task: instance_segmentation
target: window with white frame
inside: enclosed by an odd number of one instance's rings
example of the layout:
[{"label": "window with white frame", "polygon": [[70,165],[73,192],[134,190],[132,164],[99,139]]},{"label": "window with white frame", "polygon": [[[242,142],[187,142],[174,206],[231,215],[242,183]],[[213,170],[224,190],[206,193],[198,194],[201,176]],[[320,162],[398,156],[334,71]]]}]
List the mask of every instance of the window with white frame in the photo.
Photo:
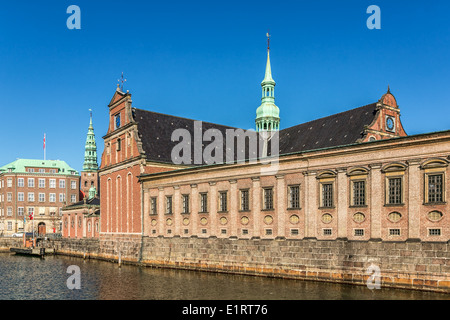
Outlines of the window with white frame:
[{"label": "window with white frame", "polygon": [[59,202],[65,202],[65,193],[60,193],[59,196]]},{"label": "window with white frame", "polygon": [[39,196],[39,202],[45,202],[45,193],[39,193],[38,198]]},{"label": "window with white frame", "polygon": [[300,186],[298,185],[294,185],[296,186],[289,186],[288,189],[289,193],[288,208],[291,209],[296,209],[300,208],[299,196]]},{"label": "window with white frame", "polygon": [[64,179],[60,179],[59,182],[59,188],[65,188],[65,180]]},{"label": "window with white frame", "polygon": [[28,195],[28,202],[34,202],[35,200],[34,194],[33,192],[29,192]]},{"label": "window with white frame", "polygon": [[208,194],[206,193],[200,193],[200,212],[202,213],[206,213],[208,210],[208,206],[207,208],[208,202]]},{"label": "window with white frame", "polygon": [[184,194],[183,196],[182,194],[182,213],[189,213],[189,196],[188,194]]},{"label": "window with white frame", "polygon": [[155,215],[157,214],[157,197],[152,197],[150,201],[151,207],[150,214]]},{"label": "window with white frame", "polygon": [[271,188],[264,188],[263,191],[263,209],[266,210],[270,210],[274,208],[273,203],[273,189]]},{"label": "window with white frame", "polygon": [[76,181],[71,181],[71,189],[75,190],[76,188]]},{"label": "window with white frame", "polygon": [[173,212],[172,200],[172,196],[166,196],[166,214],[172,214]]},{"label": "window with white frame", "polygon": [[241,211],[249,211],[249,190],[247,189],[242,189],[244,190],[240,190],[241,199]]},{"label": "window with white frame", "polygon": [[322,207],[333,207],[333,183],[323,183],[322,185],[321,183],[322,191]]},{"label": "window with white frame", "polygon": [[35,179],[33,178],[28,178],[28,184],[27,182],[28,187],[34,187],[35,185]]},{"label": "window with white frame", "polygon": [[25,183],[24,185],[24,178],[18,178],[17,181],[17,186],[20,187],[24,187]]},{"label": "window with white frame", "polygon": [[56,188],[56,179],[49,179],[49,187],[52,188]]},{"label": "window with white frame", "polygon": [[56,194],[54,193],[50,193],[49,196],[49,202],[56,202]]},{"label": "window with white frame", "polygon": [[76,202],[76,196],[77,195],[73,194],[71,196],[71,202],[74,203]]},{"label": "window with white frame", "polygon": [[365,180],[359,180],[357,181],[352,181],[353,190],[353,206],[364,206],[366,203],[365,194],[366,196]]},{"label": "window with white frame", "polygon": [[43,178],[39,178],[38,181],[38,187],[41,188],[45,188],[45,179]]},{"label": "window with white frame", "polygon": [[227,196],[227,191],[220,191],[219,194],[219,212],[227,212],[228,207]]}]

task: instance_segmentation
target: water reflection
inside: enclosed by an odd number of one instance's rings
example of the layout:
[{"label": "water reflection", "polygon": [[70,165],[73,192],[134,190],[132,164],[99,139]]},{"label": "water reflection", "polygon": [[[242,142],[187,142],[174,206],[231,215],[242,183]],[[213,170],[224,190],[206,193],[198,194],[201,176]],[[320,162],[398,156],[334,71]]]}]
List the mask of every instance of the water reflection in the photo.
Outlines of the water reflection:
[{"label": "water reflection", "polygon": [[[101,261],[59,256],[49,256],[44,259],[4,254],[0,254],[0,300],[21,299],[39,300],[43,299],[60,300],[221,300],[314,300],[389,299],[449,299],[450,295],[436,293],[383,288],[379,290],[371,290],[364,286],[356,286],[306,281],[212,273],[166,269],[160,269],[123,265],[120,269],[117,264]],[[81,276],[81,290],[68,290],[66,283],[71,274],[67,273],[67,268],[71,265],[80,266]]]}]

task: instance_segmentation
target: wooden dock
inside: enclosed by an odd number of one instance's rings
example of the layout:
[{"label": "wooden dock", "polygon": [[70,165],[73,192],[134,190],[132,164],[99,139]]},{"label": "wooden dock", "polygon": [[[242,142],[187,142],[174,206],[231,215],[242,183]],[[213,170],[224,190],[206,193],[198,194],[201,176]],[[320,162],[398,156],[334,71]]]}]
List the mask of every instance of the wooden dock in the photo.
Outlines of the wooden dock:
[{"label": "wooden dock", "polygon": [[36,256],[43,257],[46,255],[50,254],[54,254],[54,249],[50,248],[10,248],[10,251],[15,253],[16,254],[23,255]]}]

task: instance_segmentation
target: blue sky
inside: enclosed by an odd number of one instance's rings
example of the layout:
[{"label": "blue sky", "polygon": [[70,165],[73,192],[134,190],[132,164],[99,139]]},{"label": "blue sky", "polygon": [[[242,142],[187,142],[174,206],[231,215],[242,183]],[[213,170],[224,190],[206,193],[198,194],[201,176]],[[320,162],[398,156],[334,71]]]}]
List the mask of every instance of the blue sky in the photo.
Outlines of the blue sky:
[{"label": "blue sky", "polygon": [[[108,125],[108,105],[122,71],[127,81],[124,88],[132,93],[133,107],[248,129],[253,128],[256,109],[259,105],[266,58],[266,32],[270,28],[272,73],[276,83],[276,104],[280,107],[281,128],[287,127],[375,102],[385,93],[389,84],[400,106],[403,125],[409,135],[450,129],[450,44],[449,1],[352,0],[344,1],[194,1],[138,1],[32,0],[26,1],[3,1],[0,9],[0,82],[3,95],[0,104],[3,118],[0,127],[3,138],[0,166],[19,158],[43,158],[42,140],[45,132],[47,137],[47,159],[61,159],[81,172],[84,154],[84,147],[89,120],[89,108],[93,109],[95,132],[100,155],[103,150],[103,137]],[[67,7],[74,4],[81,8],[81,30],[70,30],[66,27]],[[366,25],[368,5],[378,5],[381,10],[381,30],[369,30]]]}]

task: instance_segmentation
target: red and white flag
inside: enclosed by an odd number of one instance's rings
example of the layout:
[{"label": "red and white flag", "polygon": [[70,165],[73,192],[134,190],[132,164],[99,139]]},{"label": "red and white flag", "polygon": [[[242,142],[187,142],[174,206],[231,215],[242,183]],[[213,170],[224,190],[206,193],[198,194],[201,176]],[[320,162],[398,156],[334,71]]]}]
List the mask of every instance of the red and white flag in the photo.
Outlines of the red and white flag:
[{"label": "red and white flag", "polygon": [[46,140],[46,136],[44,133],[43,146],[44,151],[46,146],[46,144],[45,146]]}]

